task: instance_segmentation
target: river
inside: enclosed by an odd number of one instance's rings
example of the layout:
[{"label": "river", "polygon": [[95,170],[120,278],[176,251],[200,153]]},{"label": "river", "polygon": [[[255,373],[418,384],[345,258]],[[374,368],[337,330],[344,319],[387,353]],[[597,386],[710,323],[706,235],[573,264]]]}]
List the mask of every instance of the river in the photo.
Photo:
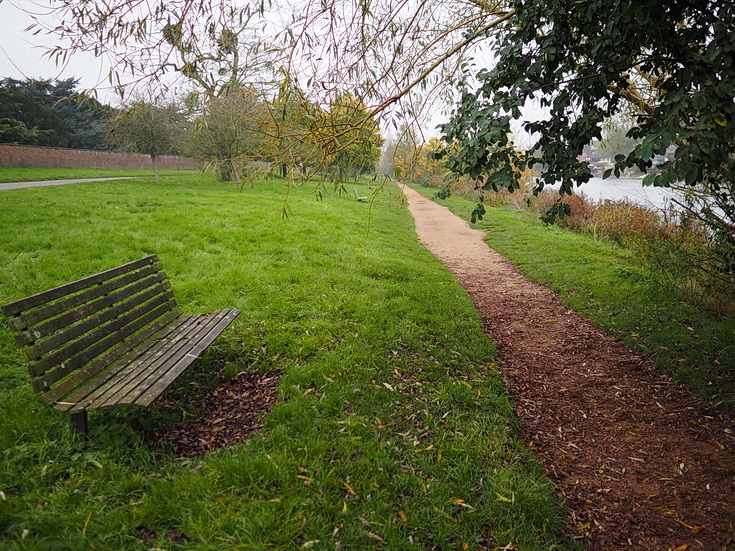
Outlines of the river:
[{"label": "river", "polygon": [[681,195],[668,188],[659,188],[650,186],[644,187],[642,183],[642,178],[609,178],[604,180],[598,177],[594,177],[590,181],[575,189],[575,192],[580,192],[595,201],[611,200],[615,201],[628,199],[632,202],[654,208],[662,208],[671,204],[671,198]]}]

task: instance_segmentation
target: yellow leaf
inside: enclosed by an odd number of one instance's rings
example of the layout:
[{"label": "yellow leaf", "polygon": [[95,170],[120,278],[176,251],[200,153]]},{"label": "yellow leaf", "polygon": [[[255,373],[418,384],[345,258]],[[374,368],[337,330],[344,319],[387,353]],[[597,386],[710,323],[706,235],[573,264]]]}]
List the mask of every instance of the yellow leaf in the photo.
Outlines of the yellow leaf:
[{"label": "yellow leaf", "polygon": [[724,127],[728,124],[726,119],[722,116],[718,115],[714,117],[714,121],[720,126]]},{"label": "yellow leaf", "polygon": [[302,475],[296,475],[296,477],[300,479],[305,481],[309,481],[309,483],[312,479],[310,477]]},{"label": "yellow leaf", "polygon": [[689,546],[689,544],[683,544],[673,549],[673,551],[685,551]]},{"label": "yellow leaf", "polygon": [[319,540],[312,540],[304,543],[301,547],[301,549],[309,549],[321,541]]},{"label": "yellow leaf", "polygon": [[576,530],[581,531],[581,530],[585,530],[587,528],[591,525],[591,522],[587,522],[585,523],[580,525],[576,527]]},{"label": "yellow leaf", "polygon": [[407,522],[407,517],[405,513],[405,512],[399,510],[398,513],[399,518],[404,522]]},{"label": "yellow leaf", "polygon": [[346,501],[343,501],[343,504],[342,513],[347,513],[347,505]]},{"label": "yellow leaf", "polygon": [[459,381],[468,388],[472,389],[472,387],[468,382],[464,381]]},{"label": "yellow leaf", "polygon": [[497,500],[497,501],[501,501],[511,503],[515,502],[514,501],[513,499],[510,499],[496,492]]},{"label": "yellow leaf", "polygon": [[386,388],[391,391],[394,391],[394,388],[388,383],[384,382],[383,385]]},{"label": "yellow leaf", "polygon": [[355,490],[353,489],[351,485],[346,482],[343,482],[344,487],[347,489],[349,494],[354,495],[356,494]]},{"label": "yellow leaf", "polygon": [[313,388],[309,388],[304,391],[304,394],[307,394],[313,391],[315,389]]},{"label": "yellow leaf", "polygon": [[335,381],[331,378],[325,375],[323,375],[323,378],[328,381],[330,382],[334,382]]}]

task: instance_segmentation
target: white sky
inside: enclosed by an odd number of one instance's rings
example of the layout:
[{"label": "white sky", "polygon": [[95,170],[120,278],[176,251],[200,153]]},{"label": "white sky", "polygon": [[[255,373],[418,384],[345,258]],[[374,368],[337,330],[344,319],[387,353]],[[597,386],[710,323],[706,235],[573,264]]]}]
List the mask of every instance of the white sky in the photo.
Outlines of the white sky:
[{"label": "white sky", "polygon": [[31,0],[0,0],[0,77],[22,80],[28,78],[61,79],[73,77],[80,79],[79,90],[96,88],[101,101],[108,102],[113,100],[113,93],[107,82],[108,69],[104,65],[102,59],[89,54],[78,54],[68,61],[66,65],[58,66],[44,54],[49,47],[56,45],[54,39],[42,33],[35,35],[25,29],[33,23],[33,18],[24,9],[30,12],[40,12],[39,4]]},{"label": "white sky", "polygon": [[[89,53],[77,53],[63,65],[58,66],[45,54],[49,48],[57,44],[56,39],[42,32],[35,35],[25,29],[34,22],[32,13],[43,15],[43,5],[46,0],[0,0],[0,78],[10,77],[21,80],[30,78],[63,79],[72,77],[81,79],[77,89],[84,90],[96,89],[99,100],[105,103],[115,103],[116,99],[114,92],[107,81],[109,67],[103,58],[97,58]],[[447,120],[438,107],[423,125],[425,140],[438,135],[436,125]],[[487,56],[479,52],[477,61],[484,66],[489,63]],[[516,124],[514,130],[520,139],[525,133]],[[43,20],[49,22],[48,17]]]}]

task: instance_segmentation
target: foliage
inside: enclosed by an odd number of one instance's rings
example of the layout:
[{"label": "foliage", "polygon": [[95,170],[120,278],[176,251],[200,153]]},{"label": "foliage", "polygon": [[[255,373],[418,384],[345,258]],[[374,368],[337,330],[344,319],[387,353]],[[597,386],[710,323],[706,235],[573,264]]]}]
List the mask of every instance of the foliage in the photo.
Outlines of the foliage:
[{"label": "foliage", "polygon": [[41,103],[34,95],[11,82],[4,80],[0,89],[0,142],[24,145],[35,145],[65,147],[67,143],[67,127],[63,120],[50,108]]},{"label": "foliage", "polygon": [[328,158],[328,164],[338,172],[338,180],[342,180],[347,173],[355,177],[367,173],[374,173],[380,156],[380,150],[383,140],[380,136],[378,125],[374,118],[367,110],[363,102],[350,93],[346,92],[338,96],[335,102],[331,105],[328,113],[324,113],[320,124],[325,132],[325,152]]},{"label": "foliage", "polygon": [[139,100],[117,114],[111,122],[111,128],[109,136],[109,143],[118,150],[150,155],[156,183],[159,181],[156,160],[159,156],[175,152],[176,136],[180,129],[180,119],[178,109],[175,103],[162,104]]},{"label": "foliage", "polygon": [[[446,142],[461,144],[451,163],[454,170],[474,176],[487,175],[487,186],[512,189],[522,167],[540,165],[543,173],[535,189],[540,191],[546,184],[561,183],[560,194],[571,194],[574,183],[583,184],[592,176],[588,165],[577,158],[587,143],[600,138],[603,123],[632,103],[637,109],[636,124],[627,135],[638,142],[632,153],[615,157],[615,175],[632,166],[649,173],[643,183],[667,187],[680,180],[689,186],[704,185],[718,201],[720,210],[711,210],[711,216],[719,221],[710,226],[714,232],[732,232],[734,226],[730,167],[735,143],[735,104],[731,101],[735,80],[733,31],[735,27],[735,7],[712,0],[696,4],[683,0],[653,1],[620,1],[586,0],[575,3],[573,11],[563,2],[511,2],[516,14],[505,29],[491,40],[498,51],[495,68],[477,73],[475,90],[466,89],[451,121],[442,127]],[[542,119],[524,122],[524,128],[535,137],[530,152],[519,160],[508,152],[510,121],[521,116],[521,108],[535,97],[548,112]],[[547,214],[547,221],[569,214],[569,207],[558,201]],[[653,167],[654,155],[663,155],[672,144],[677,146],[675,158]]]},{"label": "foliage", "polygon": [[215,97],[209,98],[203,106],[203,112],[194,125],[187,150],[192,155],[214,164],[222,181],[240,180],[242,173],[250,162],[261,160],[266,156],[273,139],[266,133],[270,114],[267,105],[254,88],[232,86]]},{"label": "foliage", "polygon": [[37,33],[43,32],[57,38],[59,42],[47,50],[47,56],[59,64],[78,52],[87,52],[106,59],[111,68],[107,79],[124,96],[128,87],[149,80],[164,86],[171,86],[171,72],[197,85],[203,93],[213,97],[231,82],[240,84],[252,80],[278,59],[280,52],[266,39],[265,14],[268,4],[260,0],[247,2],[184,0],[123,0],[119,2],[70,2],[52,0],[46,9],[34,14],[34,23],[28,30]]},{"label": "foliage", "polygon": [[105,148],[104,127],[103,123],[108,114],[109,107],[101,104],[93,98],[82,92],[77,91],[79,80],[74,78],[69,78],[62,80],[55,80],[45,79],[20,81],[6,78],[5,82],[16,86],[20,89],[29,92],[42,104],[53,111],[64,122],[66,129],[67,148],[80,149],[100,150]]},{"label": "foliage", "polygon": [[415,134],[408,129],[404,129],[395,149],[393,165],[394,164],[396,177],[405,181],[438,187],[444,184],[444,177],[447,172],[443,162],[431,158],[430,154],[441,146],[438,138],[433,137],[426,143],[416,143]]},{"label": "foliage", "polygon": [[[94,413],[88,443],[82,444],[68,434],[65,417],[39,405],[29,386],[25,365],[3,321],[0,326],[0,539],[9,547],[21,549],[132,549],[335,548],[372,549],[515,547],[530,550],[574,549],[574,543],[558,536],[565,513],[521,438],[500,376],[492,362],[494,350],[469,299],[450,272],[420,245],[399,189],[387,184],[370,214],[363,204],[337,195],[316,203],[308,186],[290,187],[290,202],[299,222],[279,222],[274,215],[281,203],[284,181],[272,179],[237,193],[207,175],[188,173],[163,176],[157,187],[149,177],[124,184],[94,183],[4,192],[0,232],[0,300],[2,304],[154,252],[161,258],[181,308],[192,313],[233,306],[243,312],[208,352],[152,410]],[[201,395],[213,388],[227,363],[232,372],[281,369],[279,397],[261,432],[241,445],[193,458],[176,457],[165,444],[151,442],[152,437],[197,412],[182,410],[179,395]],[[373,221],[369,238],[364,237],[369,216]]]}]

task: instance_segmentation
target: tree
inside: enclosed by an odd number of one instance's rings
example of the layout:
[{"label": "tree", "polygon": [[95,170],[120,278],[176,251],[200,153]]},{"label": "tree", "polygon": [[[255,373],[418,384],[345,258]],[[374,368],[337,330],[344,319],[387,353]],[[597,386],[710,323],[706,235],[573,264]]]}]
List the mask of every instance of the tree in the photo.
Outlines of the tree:
[{"label": "tree", "polygon": [[267,106],[256,90],[250,87],[233,87],[216,97],[210,98],[203,107],[203,112],[194,126],[190,142],[189,151],[192,155],[214,164],[222,181],[239,180],[239,169],[247,167],[250,162],[260,160],[266,156],[271,140],[264,129],[268,119]]},{"label": "tree", "polygon": [[105,145],[104,128],[103,122],[107,116],[106,112],[108,108],[86,94],[76,90],[80,80],[72,77],[62,80],[40,79],[28,79],[24,81],[6,79],[6,82],[11,83],[20,89],[31,94],[43,105],[54,112],[63,122],[66,128],[66,146],[75,149],[104,149]]},{"label": "tree", "polygon": [[2,125],[0,132],[0,141],[7,143],[63,147],[67,146],[67,127],[63,120],[50,108],[44,105],[29,92],[22,89],[12,82],[5,80],[0,87],[0,118]]},{"label": "tree", "polygon": [[160,182],[156,163],[157,157],[174,152],[178,112],[174,103],[158,104],[154,102],[139,100],[126,109],[122,111],[111,121],[110,142],[115,148],[124,151],[150,155],[156,183]]},{"label": "tree", "polygon": [[364,173],[375,171],[380,157],[380,150],[383,140],[380,136],[377,123],[374,118],[369,115],[363,102],[347,91],[340,95],[320,123],[326,130],[324,144],[326,154],[329,159],[329,163],[338,173],[337,178],[341,181],[348,174],[356,177]]},{"label": "tree", "polygon": [[[491,40],[498,54],[495,67],[476,74],[477,87],[466,87],[450,122],[442,126],[446,143],[458,143],[458,150],[448,158],[453,171],[487,177],[486,189],[504,187],[513,190],[523,168],[537,164],[543,167],[535,192],[550,184],[561,182],[560,194],[568,194],[592,177],[588,163],[576,159],[585,145],[600,137],[604,122],[631,105],[636,108],[635,125],[626,135],[638,142],[631,153],[615,157],[615,166],[606,176],[634,166],[646,174],[645,185],[668,186],[678,182],[708,190],[719,210],[711,209],[708,215],[710,226],[723,240],[735,245],[735,205],[732,198],[735,143],[735,104],[731,99],[735,83],[735,41],[735,5],[712,0],[694,3],[687,0],[643,1],[586,0],[575,2],[572,11],[564,1],[511,2],[516,13],[506,29]],[[514,158],[509,152],[510,120],[521,116],[521,109],[531,98],[538,98],[550,115],[525,122],[523,127],[537,139],[527,154]],[[570,211],[560,200],[547,214],[547,222]],[[675,157],[654,167],[654,156],[664,154],[671,145],[676,146]]]}]

